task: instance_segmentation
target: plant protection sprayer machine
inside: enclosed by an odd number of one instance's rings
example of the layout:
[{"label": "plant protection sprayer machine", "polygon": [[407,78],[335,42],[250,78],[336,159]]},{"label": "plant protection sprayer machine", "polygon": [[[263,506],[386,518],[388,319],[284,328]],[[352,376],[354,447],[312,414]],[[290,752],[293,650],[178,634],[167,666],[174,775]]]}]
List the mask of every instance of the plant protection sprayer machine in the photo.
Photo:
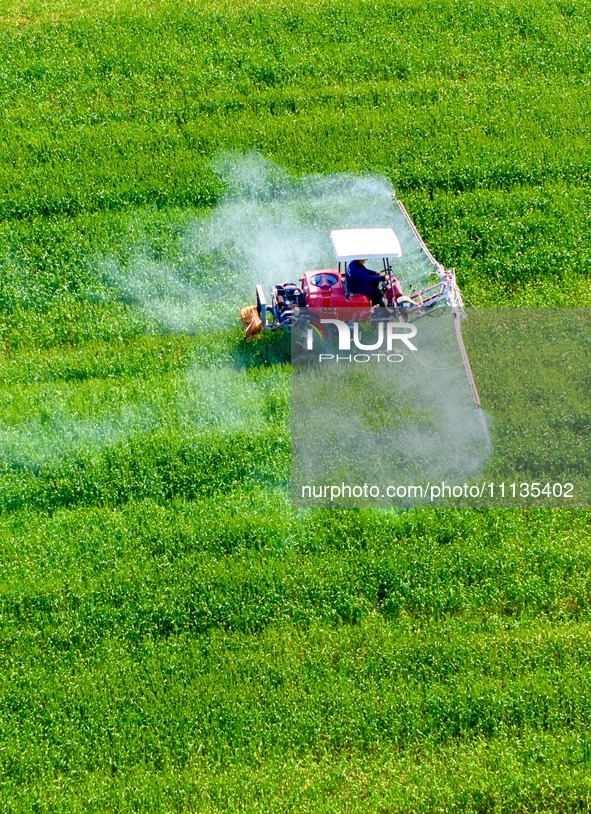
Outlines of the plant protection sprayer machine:
[{"label": "plant protection sprayer machine", "polygon": [[[391,318],[411,322],[422,317],[439,314],[448,309],[452,311],[457,340],[475,404],[481,406],[462,336],[460,320],[466,316],[460,291],[456,282],[455,271],[446,269],[436,261],[425,244],[402,203],[394,198],[400,214],[400,227],[415,254],[420,255],[421,261],[434,281],[419,290],[404,294],[398,277],[403,267],[403,250],[397,233],[392,227],[335,229],[329,233],[336,261],[336,267],[305,271],[297,281],[284,282],[273,287],[269,302],[266,298],[262,285],[256,285],[256,305],[244,306],[239,313],[245,328],[245,337],[248,342],[265,331],[281,329],[289,332],[295,320],[305,315],[307,309],[327,317],[346,314],[347,321],[382,319],[379,306],[386,308]],[[374,278],[370,297],[366,286],[360,286],[353,269],[358,270],[360,262],[369,264],[367,270]]]}]

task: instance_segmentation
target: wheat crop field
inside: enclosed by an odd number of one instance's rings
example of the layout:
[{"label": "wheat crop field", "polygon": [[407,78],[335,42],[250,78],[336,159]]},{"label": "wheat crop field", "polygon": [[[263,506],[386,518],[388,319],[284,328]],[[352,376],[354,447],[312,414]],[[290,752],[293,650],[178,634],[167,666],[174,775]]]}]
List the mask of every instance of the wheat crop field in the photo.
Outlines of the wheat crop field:
[{"label": "wheat crop field", "polygon": [[245,344],[237,312],[253,298],[258,273],[268,282],[308,259],[302,235],[310,223],[354,216],[354,195],[382,201],[395,189],[437,260],[455,271],[466,300],[477,306],[591,306],[591,3],[587,0],[293,0],[211,0],[96,0],[0,0],[0,810],[3,814],[88,812],[285,812],[338,814],[587,812],[591,807],[591,527],[588,509],[295,509],[290,502],[290,346],[278,331]]}]

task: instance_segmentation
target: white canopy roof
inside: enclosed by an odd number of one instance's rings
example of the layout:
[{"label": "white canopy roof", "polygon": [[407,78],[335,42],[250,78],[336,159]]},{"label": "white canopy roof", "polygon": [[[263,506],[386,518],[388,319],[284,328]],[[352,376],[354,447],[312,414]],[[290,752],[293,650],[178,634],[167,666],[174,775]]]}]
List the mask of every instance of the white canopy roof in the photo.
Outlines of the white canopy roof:
[{"label": "white canopy roof", "polygon": [[349,261],[356,259],[389,258],[402,256],[402,250],[398,239],[392,228],[362,228],[360,229],[340,229],[331,231],[331,240],[335,253],[338,262]]}]

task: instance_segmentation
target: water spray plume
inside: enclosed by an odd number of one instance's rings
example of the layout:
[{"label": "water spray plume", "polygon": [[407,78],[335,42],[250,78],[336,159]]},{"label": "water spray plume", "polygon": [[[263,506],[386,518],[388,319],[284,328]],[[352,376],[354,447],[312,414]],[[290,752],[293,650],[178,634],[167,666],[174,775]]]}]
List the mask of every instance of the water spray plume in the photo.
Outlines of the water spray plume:
[{"label": "water spray plume", "polygon": [[411,240],[404,241],[406,228],[401,216],[392,205],[393,187],[386,179],[375,176],[334,175],[293,177],[273,162],[253,153],[246,155],[222,154],[213,165],[227,191],[217,207],[205,217],[196,219],[188,226],[183,241],[185,260],[180,268],[173,268],[150,258],[146,250],[139,250],[125,269],[111,263],[106,267],[106,274],[128,299],[141,304],[158,325],[172,332],[195,333],[235,326],[236,306],[250,302],[257,282],[267,287],[279,282],[296,280],[307,270],[335,265],[329,236],[332,229],[392,225],[401,236],[406,260],[402,284],[422,284],[431,270]]}]

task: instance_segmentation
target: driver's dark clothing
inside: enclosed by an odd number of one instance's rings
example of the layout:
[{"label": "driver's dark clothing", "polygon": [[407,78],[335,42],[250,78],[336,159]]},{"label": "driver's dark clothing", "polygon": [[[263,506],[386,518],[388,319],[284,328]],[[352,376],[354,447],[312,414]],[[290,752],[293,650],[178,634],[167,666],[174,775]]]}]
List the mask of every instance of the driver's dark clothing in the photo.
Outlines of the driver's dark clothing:
[{"label": "driver's dark clothing", "polygon": [[358,260],[353,260],[348,264],[347,275],[347,285],[349,293],[355,293],[362,294],[370,298],[372,305],[386,306],[386,301],[383,293],[379,287],[379,283],[385,279],[385,275],[368,269]]}]

